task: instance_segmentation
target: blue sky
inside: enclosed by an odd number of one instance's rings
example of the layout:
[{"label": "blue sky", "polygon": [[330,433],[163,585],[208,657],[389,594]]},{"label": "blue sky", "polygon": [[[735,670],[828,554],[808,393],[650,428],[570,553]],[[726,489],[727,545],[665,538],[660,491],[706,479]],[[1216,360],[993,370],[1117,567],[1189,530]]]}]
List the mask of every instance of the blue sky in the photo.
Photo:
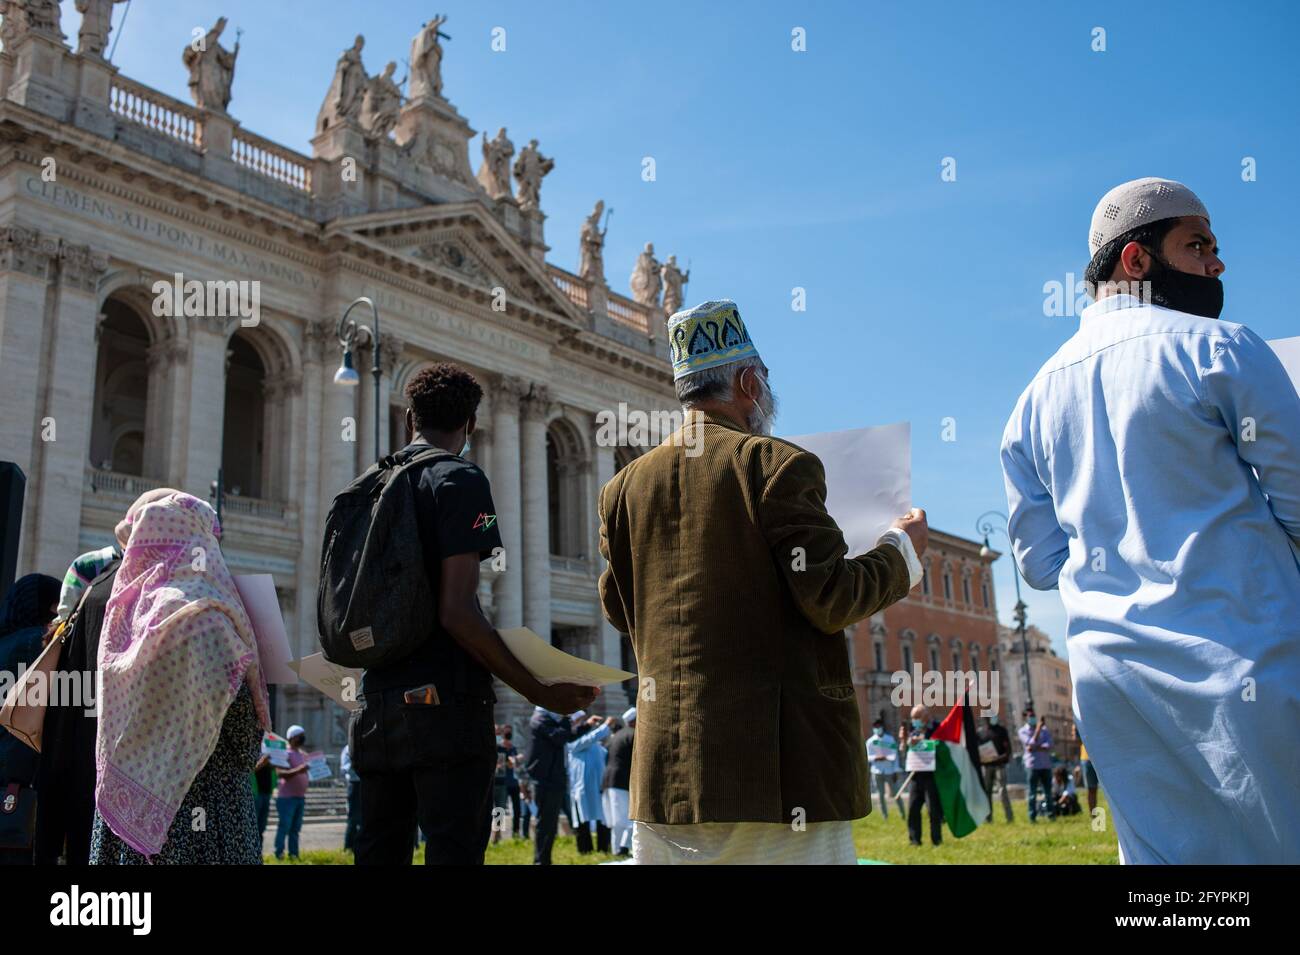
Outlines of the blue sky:
[{"label": "blue sky", "polygon": [[[1225,318],[1244,322],[1269,339],[1300,334],[1283,279],[1295,270],[1299,199],[1296,75],[1291,48],[1300,19],[1292,2],[1213,3],[871,2],[453,2],[282,0],[133,0],[113,59],[126,75],[188,101],[181,51],[193,31],[223,14],[244,32],[230,111],[244,127],[304,152],[339,52],[361,31],[369,73],[396,59],[402,78],[411,37],[437,9],[448,14],[443,92],[478,131],[506,126],[517,146],[534,137],[557,164],[541,191],[552,262],[576,269],[578,227],[598,197],[614,208],[605,256],[611,285],[624,293],[637,250],[647,240],[694,268],[687,300],[737,299],[783,403],[777,433],[794,434],[908,420],[913,424],[913,495],[935,527],[970,537],[981,511],[1006,508],[996,450],[1005,418],[1034,371],[1074,330],[1077,318],[1044,316],[1044,283],[1083,273],[1091,208],[1109,187],[1137,176],[1162,175],[1188,183],[1208,205],[1227,266]],[[1063,653],[1064,615],[1056,593],[1029,594],[1030,619],[1045,628]],[[995,566],[1001,615],[1007,622],[1014,601],[1009,560]],[[64,30],[75,40],[78,16],[64,0]],[[807,311],[791,311],[791,289],[806,288]],[[1258,181],[1242,182],[1242,158],[1256,159]],[[506,52],[491,51],[491,30],[505,27]],[[806,29],[806,53],[790,49],[795,26]],[[944,157],[956,159],[956,181],[940,181]],[[657,181],[640,178],[645,155],[656,160]],[[943,418],[956,419],[956,441],[941,441]],[[1092,51],[1094,27],[1106,29],[1106,52]]]}]

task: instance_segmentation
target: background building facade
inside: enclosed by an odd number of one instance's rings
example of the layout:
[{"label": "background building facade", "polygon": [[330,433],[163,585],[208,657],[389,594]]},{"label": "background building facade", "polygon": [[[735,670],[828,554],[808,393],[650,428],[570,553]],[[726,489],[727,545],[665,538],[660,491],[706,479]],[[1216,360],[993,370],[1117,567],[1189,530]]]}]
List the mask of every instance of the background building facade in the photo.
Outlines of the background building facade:
[{"label": "background building facade", "polygon": [[[1036,714],[1045,717],[1053,739],[1053,754],[1062,759],[1076,759],[1079,754],[1079,745],[1073,716],[1072,687],[1068,660],[1059,657],[1052,647],[1050,637],[1036,626],[1031,625],[1026,628],[1028,648],[1028,677]],[[1017,728],[1022,724],[1021,713],[1028,700],[1023,646],[1018,632],[1011,628],[999,626],[999,639],[1006,668],[1006,692],[1009,715]]]},{"label": "background building facade", "polygon": [[[0,35],[0,459],[15,461],[28,477],[19,570],[61,575],[76,554],[111,542],[113,527],[142,490],[168,485],[211,500],[219,472],[224,479],[223,550],[234,573],[272,574],[296,657],[318,650],[314,610],[323,523],[334,495],[373,461],[374,423],[369,347],[356,356],[362,387],[337,387],[339,316],[357,296],[370,296],[381,314],[380,454],[404,444],[402,389],[411,376],[431,363],[450,359],[472,370],[486,387],[471,455],[490,475],[506,554],[505,572],[484,571],[481,602],[498,627],[526,625],[575,653],[615,665],[629,661],[624,639],[605,623],[597,601],[597,491],[638,449],[597,441],[597,415],[625,405],[642,411],[676,410],[658,301],[636,302],[607,288],[596,239],[585,235],[584,276],[548,264],[538,189],[549,162],[530,143],[513,169],[519,188],[470,170],[468,143],[476,133],[441,93],[440,54],[415,61],[408,95],[394,101],[383,76],[366,76],[358,49],[342,56],[307,156],[248,132],[226,110],[236,62],[214,26],[200,51],[181,36],[197,106],[120,76],[84,28],[75,52],[41,4],[10,5]],[[337,746],[344,740],[344,712],[310,687],[279,692],[278,723],[299,722],[321,744]],[[196,281],[208,292],[196,310],[178,309],[157,289]],[[501,686],[499,718],[522,723],[532,708]],[[617,686],[602,696],[602,709],[617,713],[627,701]],[[231,306],[256,292],[257,321]],[[438,41],[424,30],[418,38],[426,55]]]},{"label": "background building facade", "polygon": [[[893,673],[912,674],[917,663],[924,671],[984,673],[990,687],[1001,686],[995,595],[992,579],[992,563],[1000,556],[995,550],[981,556],[981,543],[931,529],[927,552],[921,558],[926,577],[905,599],[850,629],[850,643],[864,735],[869,735],[872,721],[880,716],[892,734],[907,719],[910,706],[896,707],[891,700]],[[957,701],[945,694],[943,706],[949,707]],[[932,717],[941,718],[943,713],[932,710]]]}]

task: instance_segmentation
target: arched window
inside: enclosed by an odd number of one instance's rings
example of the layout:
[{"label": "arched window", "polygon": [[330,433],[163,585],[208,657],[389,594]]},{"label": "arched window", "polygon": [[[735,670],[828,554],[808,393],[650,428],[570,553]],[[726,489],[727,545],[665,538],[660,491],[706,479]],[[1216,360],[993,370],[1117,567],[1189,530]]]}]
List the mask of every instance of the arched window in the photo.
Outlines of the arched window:
[{"label": "arched window", "polygon": [[230,339],[227,350],[228,355],[222,457],[223,476],[226,493],[239,497],[264,497],[263,481],[265,394],[267,372],[259,353],[241,332]]},{"label": "arched window", "polygon": [[951,601],[953,596],[951,574],[945,567],[942,578],[943,582],[944,598],[946,600]]},{"label": "arched window", "polygon": [[924,596],[929,596],[931,593],[931,582],[929,574],[929,566],[928,561],[923,564],[923,577],[922,584]]},{"label": "arched window", "polygon": [[587,556],[589,508],[587,502],[587,476],[588,466],[582,441],[573,425],[562,418],[552,422],[547,429],[547,481],[550,533],[550,553],[555,556],[582,558]]},{"label": "arched window", "polygon": [[951,642],[951,646],[952,667],[954,671],[960,671],[963,669],[962,662],[962,642],[955,638]]},{"label": "arched window", "polygon": [[971,669],[978,672],[980,669],[980,656],[981,656],[979,644],[972,644],[970,648]]},{"label": "arched window", "polygon": [[296,389],[287,350],[281,340],[263,327],[236,330],[227,343],[225,402],[221,461],[225,491],[228,496],[283,501],[286,495],[290,442],[288,433],[291,426],[290,397]]},{"label": "arched window", "polygon": [[962,581],[964,602],[969,605],[973,603],[971,592],[970,580],[969,575],[963,573]]},{"label": "arched window", "polygon": [[881,642],[877,641],[873,643],[875,670],[879,672],[883,672],[885,668],[884,663],[884,648]]},{"label": "arched window", "polygon": [[900,639],[903,661],[903,669],[910,675],[915,662],[914,649],[916,635],[914,631],[909,629],[901,631]]},{"label": "arched window", "polygon": [[144,476],[146,472],[146,419],[149,408],[149,360],[150,334],[144,320],[133,308],[121,300],[110,298],[103,307],[104,320],[99,327],[96,373],[89,459],[93,467],[131,475]]}]

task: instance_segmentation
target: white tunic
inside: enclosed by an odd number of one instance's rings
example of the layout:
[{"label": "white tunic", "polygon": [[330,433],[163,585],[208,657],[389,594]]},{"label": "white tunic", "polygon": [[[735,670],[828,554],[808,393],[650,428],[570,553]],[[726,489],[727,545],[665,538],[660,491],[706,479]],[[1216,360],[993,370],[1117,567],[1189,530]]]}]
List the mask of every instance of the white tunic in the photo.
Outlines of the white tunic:
[{"label": "white tunic", "polygon": [[1244,326],[1147,305],[1115,295],[1085,309],[1079,330],[1041,370],[1021,398],[1005,429],[1002,452],[1015,557],[1028,583],[1041,590],[1058,586],[1068,617],[1067,643],[1080,733],[1108,797],[1124,860],[1131,863],[1300,863],[1300,588],[1300,399],[1271,348]]},{"label": "white tunic", "polygon": [[637,821],[633,825],[633,863],[645,865],[857,865],[857,857],[850,821],[813,822],[800,831],[786,824],[745,822],[670,825]]}]

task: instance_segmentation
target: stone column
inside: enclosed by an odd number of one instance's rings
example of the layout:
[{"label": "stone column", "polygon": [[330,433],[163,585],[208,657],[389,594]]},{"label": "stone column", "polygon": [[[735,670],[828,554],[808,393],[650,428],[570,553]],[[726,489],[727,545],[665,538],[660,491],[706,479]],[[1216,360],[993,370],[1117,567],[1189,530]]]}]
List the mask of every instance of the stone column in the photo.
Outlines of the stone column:
[{"label": "stone column", "polygon": [[[375,461],[374,414],[375,400],[372,367],[372,345],[368,345],[355,349],[353,354],[356,370],[361,378],[358,386],[350,390],[354,392],[356,401],[357,439],[354,449],[355,455],[355,474],[363,473]],[[383,385],[381,377],[381,389]]]},{"label": "stone column", "polygon": [[544,385],[534,384],[524,398],[521,431],[521,454],[522,460],[521,489],[523,510],[524,623],[548,642],[551,636],[550,542],[547,462],[547,420],[550,404],[548,391]]},{"label": "stone column", "polygon": [[[158,344],[159,360],[166,364],[168,385],[166,396],[167,405],[163,412],[165,440],[163,452],[165,486],[183,488],[188,448],[188,438],[186,430],[188,426],[190,383],[192,369],[190,362],[190,327],[187,320],[181,319],[186,323],[183,328],[173,320],[171,336]],[[207,500],[207,489],[202,498]]]},{"label": "stone column", "polygon": [[[600,516],[598,508],[600,491],[615,474],[615,447],[607,447],[593,441],[595,445],[594,462],[594,479],[595,489],[591,510],[593,526],[593,538],[598,541]],[[606,620],[601,609],[597,633],[599,654],[598,661],[619,669],[622,665],[622,647],[623,635]],[[626,694],[621,684],[604,688],[603,694],[607,699],[608,712],[612,712],[619,707],[626,708],[627,702]],[[591,564],[599,574],[605,569],[605,561],[599,554],[598,543],[593,543]]]},{"label": "stone column", "polygon": [[79,553],[80,504],[90,437],[95,384],[97,307],[97,284],[108,265],[108,257],[85,246],[62,244],[59,251],[57,298],[51,328],[53,338],[44,390],[42,420],[52,423],[48,433],[43,428],[38,430],[38,456],[28,493],[36,495],[36,523],[28,532],[34,534],[33,565],[53,574],[67,567]]},{"label": "stone column", "polygon": [[215,480],[222,461],[227,352],[228,338],[225,331],[226,319],[212,316],[187,318],[190,334],[190,352],[186,416],[183,420],[185,448],[179,488],[203,500],[208,500],[211,482]]},{"label": "stone column", "polygon": [[301,455],[305,464],[299,507],[304,558],[298,562],[299,593],[301,609],[298,615],[297,655],[301,657],[316,651],[317,637],[315,609],[324,521],[333,497],[323,498],[322,474],[325,470],[322,449],[322,411],[324,390],[332,387],[332,371],[325,356],[333,331],[323,322],[313,322],[304,327]]},{"label": "stone column", "polygon": [[11,226],[0,228],[0,409],[0,459],[16,462],[28,477],[27,494],[28,507],[33,499],[32,476],[33,445],[40,428],[38,409],[39,375],[46,323],[47,286],[58,250],[57,241],[25,228]]},{"label": "stone column", "polygon": [[400,449],[391,447],[390,430],[390,421],[392,397],[392,387],[394,376],[406,346],[404,340],[391,335],[384,335],[380,345],[380,362],[381,368],[380,391],[380,437],[381,457]]},{"label": "stone column", "polygon": [[[144,445],[143,473],[145,477],[158,481],[165,486],[169,484],[166,459],[169,415],[171,403],[169,394],[172,376],[171,358],[172,344],[169,340],[150,343],[146,353],[146,365],[148,374]],[[101,313],[97,318],[101,323],[104,317]]]},{"label": "stone column", "polygon": [[523,380],[505,375],[493,384],[493,441],[491,478],[493,498],[498,514],[498,524],[505,553],[505,568],[496,581],[495,590],[496,624],[498,628],[523,625],[523,587],[522,508],[521,502],[519,402],[527,388]]}]

